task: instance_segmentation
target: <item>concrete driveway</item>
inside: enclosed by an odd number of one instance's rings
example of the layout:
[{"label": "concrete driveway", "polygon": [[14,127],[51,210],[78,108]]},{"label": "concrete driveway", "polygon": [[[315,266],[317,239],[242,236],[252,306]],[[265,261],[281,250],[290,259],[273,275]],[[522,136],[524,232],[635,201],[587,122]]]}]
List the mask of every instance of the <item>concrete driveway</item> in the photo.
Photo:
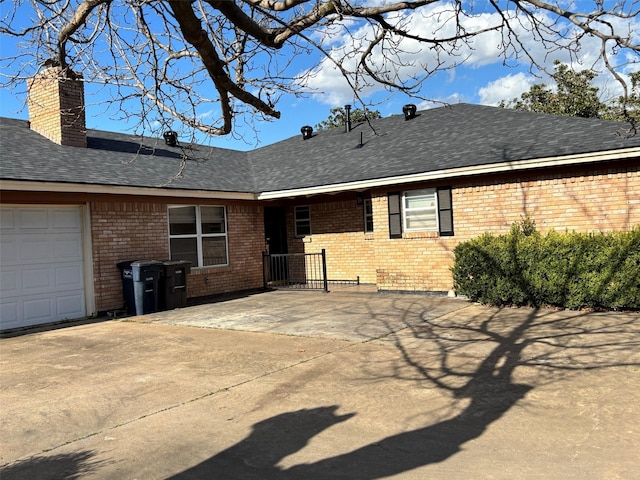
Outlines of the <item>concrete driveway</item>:
[{"label": "concrete driveway", "polygon": [[379,479],[640,479],[637,453],[640,449],[640,314],[487,308],[456,299],[413,295],[295,292],[271,292],[217,303],[139,317],[59,328],[0,340],[0,449],[1,479],[95,478],[100,479]]}]

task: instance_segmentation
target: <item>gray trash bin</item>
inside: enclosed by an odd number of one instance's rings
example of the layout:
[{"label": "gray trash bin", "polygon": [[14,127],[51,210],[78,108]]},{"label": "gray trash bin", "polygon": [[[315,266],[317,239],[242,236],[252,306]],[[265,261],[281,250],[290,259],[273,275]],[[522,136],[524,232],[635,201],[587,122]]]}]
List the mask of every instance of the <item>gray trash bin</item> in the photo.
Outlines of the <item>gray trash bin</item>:
[{"label": "gray trash bin", "polygon": [[135,302],[132,270],[131,265],[134,260],[130,260],[117,263],[117,267],[119,268],[121,275],[123,294],[127,314],[131,315],[135,315]]},{"label": "gray trash bin", "polygon": [[131,263],[136,315],[148,314],[158,311],[159,281],[163,269],[162,262],[151,260],[138,260]]}]

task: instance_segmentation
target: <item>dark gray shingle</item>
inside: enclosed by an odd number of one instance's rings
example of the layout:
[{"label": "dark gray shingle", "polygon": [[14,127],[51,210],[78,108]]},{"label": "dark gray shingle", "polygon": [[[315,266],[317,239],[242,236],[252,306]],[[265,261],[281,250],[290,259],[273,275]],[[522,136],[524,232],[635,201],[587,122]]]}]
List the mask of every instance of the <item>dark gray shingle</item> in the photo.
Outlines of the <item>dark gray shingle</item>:
[{"label": "dark gray shingle", "polygon": [[[414,119],[406,121],[401,114],[373,121],[371,125],[365,124],[356,125],[349,134],[340,129],[321,131],[309,140],[303,140],[301,135],[251,152],[250,156],[260,191],[268,191],[374,179],[497,163],[610,150],[640,146],[640,135],[627,139],[620,135],[627,126],[623,123],[580,118],[538,114],[476,105],[460,104],[419,112]],[[361,134],[364,146],[359,147]]]},{"label": "dark gray shingle", "polygon": [[[405,121],[401,114],[357,125],[348,134],[341,128],[318,132],[311,139],[303,140],[300,134],[283,141],[249,152],[194,145],[178,148],[167,147],[162,140],[93,130],[88,131],[88,148],[61,147],[30,130],[26,121],[0,118],[0,145],[1,151],[0,178],[7,179],[144,187],[178,188],[236,192],[264,192],[329,185],[498,163],[613,150],[640,146],[640,135],[624,138],[625,123],[537,114],[477,105],[460,104],[420,112],[413,120]],[[181,169],[183,154],[187,165]]]}]

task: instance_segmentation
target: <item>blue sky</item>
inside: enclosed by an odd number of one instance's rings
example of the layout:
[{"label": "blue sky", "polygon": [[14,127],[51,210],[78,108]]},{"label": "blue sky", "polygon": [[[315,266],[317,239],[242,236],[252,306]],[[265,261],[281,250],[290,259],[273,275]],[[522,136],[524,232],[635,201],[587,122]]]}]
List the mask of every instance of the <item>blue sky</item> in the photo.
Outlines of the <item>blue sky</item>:
[{"label": "blue sky", "polygon": [[[197,137],[200,142],[222,147],[244,150],[266,145],[299,134],[302,125],[315,125],[327,117],[331,108],[348,104],[358,105],[347,85],[321,54],[317,52],[310,55],[300,55],[294,58],[289,71],[295,73],[313,72],[305,88],[315,92],[302,98],[284,94],[277,106],[281,113],[280,120],[255,122],[255,132],[243,118],[237,118],[235,128],[236,135],[210,138]],[[480,38],[467,52],[462,52],[467,58],[465,65],[439,73],[423,83],[419,95],[439,102],[454,103],[461,102],[479,104],[496,105],[500,99],[512,99],[530,88],[531,84],[547,81],[545,74],[535,77],[530,70],[530,63],[511,61],[506,67],[496,48],[499,39],[493,33]],[[85,87],[87,127],[132,134],[132,123],[116,118],[123,116],[115,106],[108,108],[101,102],[116,95],[113,89],[88,83]],[[394,94],[372,87],[365,90],[364,97],[384,116],[401,113],[402,105],[415,102],[421,109],[438,105],[401,94]],[[405,78],[418,73],[434,61],[433,52],[420,45],[407,43],[403,48],[407,51],[406,66],[396,71]],[[28,115],[24,103],[25,85],[12,91],[0,90],[0,116],[26,119]],[[596,62],[599,45],[586,39],[574,65],[576,69],[601,68]],[[551,71],[554,58],[570,63],[569,57],[559,54],[547,57],[539,42],[524,33],[522,37],[527,47]],[[345,43],[351,38],[342,31],[324,39],[323,46],[337,58],[342,58]],[[414,32],[427,31],[434,28],[433,19],[422,15],[406,17]],[[609,75],[601,75],[596,82],[605,96],[613,97],[619,94],[619,88]],[[12,56],[18,47],[14,38],[1,37],[2,57]],[[475,27],[492,23],[492,13],[480,11],[469,20]],[[347,25],[351,33],[367,35],[366,27],[352,22]],[[638,19],[631,19],[631,28],[640,31]],[[3,1],[3,13],[12,6]],[[243,135],[245,140],[232,138]],[[441,8],[442,3],[429,8]],[[444,58],[446,64],[452,58]],[[131,103],[128,108],[136,109]],[[3,74],[11,74],[5,70]]]}]

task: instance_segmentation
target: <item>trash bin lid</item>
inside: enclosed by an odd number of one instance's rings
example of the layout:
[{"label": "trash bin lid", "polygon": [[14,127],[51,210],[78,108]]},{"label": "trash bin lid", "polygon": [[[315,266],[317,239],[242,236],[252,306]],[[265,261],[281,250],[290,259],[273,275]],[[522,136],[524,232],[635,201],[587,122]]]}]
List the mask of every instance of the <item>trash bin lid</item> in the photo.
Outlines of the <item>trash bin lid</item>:
[{"label": "trash bin lid", "polygon": [[157,266],[162,265],[162,262],[155,260],[138,260],[131,263],[132,268],[133,267],[141,267],[159,265]]},{"label": "trash bin lid", "polygon": [[164,265],[171,266],[175,265],[180,266],[184,266],[188,265],[191,266],[192,262],[185,260],[166,260],[161,263]]},{"label": "trash bin lid", "polygon": [[130,268],[133,262],[135,262],[135,260],[126,260],[128,261],[123,261],[119,262],[116,264],[118,268],[122,269],[125,268]]}]

